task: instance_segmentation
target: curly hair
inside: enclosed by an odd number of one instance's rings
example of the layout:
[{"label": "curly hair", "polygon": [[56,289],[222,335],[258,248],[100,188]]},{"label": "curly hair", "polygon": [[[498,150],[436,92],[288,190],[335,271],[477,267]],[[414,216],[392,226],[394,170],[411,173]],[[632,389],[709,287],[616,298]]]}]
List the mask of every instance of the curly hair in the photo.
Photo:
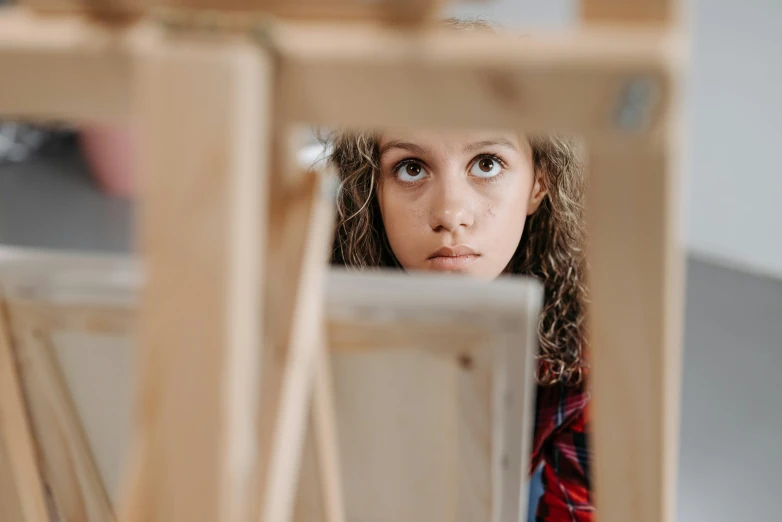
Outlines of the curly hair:
[{"label": "curly hair", "polygon": [[[556,136],[533,136],[528,138],[531,145],[535,175],[546,189],[546,194],[537,211],[527,218],[520,242],[505,272],[535,277],[544,285],[544,304],[538,325],[539,349],[537,379],[541,385],[567,384],[575,385],[581,382],[586,370],[586,266],[583,198],[585,190],[585,172],[579,149],[574,141]],[[340,131],[325,139],[331,148],[329,160],[340,180],[337,205],[337,225],[332,263],[351,267],[401,267],[391,248],[384,228],[377,195],[380,174],[378,141],[375,133],[364,131]],[[442,24],[461,30],[493,30],[488,23],[447,20]]]},{"label": "curly hair", "polygon": [[[535,174],[547,190],[539,209],[527,219],[519,244],[505,272],[535,277],[544,284],[544,305],[538,328],[540,346],[537,381],[545,385],[579,383],[586,368],[585,351],[586,328],[585,319],[586,292],[585,275],[585,233],[583,223],[584,168],[577,147],[572,141],[554,136],[530,137]],[[381,267],[400,267],[387,239],[377,197],[380,170],[378,161],[379,151],[377,138],[370,132],[338,132],[328,140],[332,149],[329,159],[340,181],[337,202],[337,225],[332,263],[358,268]]]}]

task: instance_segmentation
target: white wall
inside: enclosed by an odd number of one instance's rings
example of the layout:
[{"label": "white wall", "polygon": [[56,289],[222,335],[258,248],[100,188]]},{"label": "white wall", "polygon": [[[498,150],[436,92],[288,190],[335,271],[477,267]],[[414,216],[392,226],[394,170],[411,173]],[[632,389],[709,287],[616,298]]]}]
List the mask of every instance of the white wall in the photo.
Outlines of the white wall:
[{"label": "white wall", "polygon": [[[687,244],[693,254],[751,270],[782,276],[782,0],[696,0],[689,8],[694,29],[692,73],[688,86],[687,135],[689,147],[685,191]],[[575,23],[575,0],[496,0],[482,4],[456,6],[451,13],[459,16],[482,16],[510,27],[561,27]]]},{"label": "white wall", "polygon": [[690,142],[693,148],[689,159],[688,212],[688,244],[693,251],[782,276],[782,0],[700,0],[696,5],[693,69],[690,94]]}]

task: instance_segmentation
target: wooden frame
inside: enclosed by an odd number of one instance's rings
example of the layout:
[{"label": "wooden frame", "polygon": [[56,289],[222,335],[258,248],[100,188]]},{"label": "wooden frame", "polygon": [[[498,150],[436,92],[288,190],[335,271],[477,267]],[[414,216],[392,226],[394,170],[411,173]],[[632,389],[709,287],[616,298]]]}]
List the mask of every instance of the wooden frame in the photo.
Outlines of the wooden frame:
[{"label": "wooden frame", "polygon": [[[18,73],[0,95],[0,113],[16,116],[80,119],[128,117],[132,111],[133,59],[166,56],[180,33],[196,33],[180,55],[154,74],[141,107],[149,122],[156,121],[152,107],[171,111],[150,86],[175,69],[205,79],[211,71],[233,71],[228,86],[214,86],[214,100],[236,91],[249,107],[259,107],[249,91],[269,89],[280,103],[272,120],[279,132],[292,122],[312,121],[377,126],[405,124],[412,121],[425,126],[501,126],[532,132],[560,131],[583,134],[589,148],[591,175],[588,200],[593,386],[596,504],[603,520],[655,522],[673,519],[680,365],[682,253],[677,218],[679,136],[675,112],[681,96],[679,82],[684,61],[675,0],[646,0],[630,3],[613,0],[583,0],[583,17],[593,27],[562,37],[543,37],[521,42],[487,36],[463,37],[423,28],[403,33],[369,24],[340,29],[287,22],[264,26],[251,38],[231,24],[231,31],[205,31],[198,22],[165,32],[153,22],[115,28],[80,17],[45,21],[0,11],[0,51],[0,68]],[[185,223],[186,209],[202,208],[205,189],[171,192],[178,207],[160,203],[167,190],[159,176],[150,176],[149,194],[160,199],[146,207],[147,224],[171,218],[169,236],[180,248],[146,247],[156,271],[183,264],[190,254],[211,252],[213,263],[186,273],[212,274],[219,279],[201,281],[164,305],[168,281],[152,279],[148,300],[150,310],[161,306],[161,317],[175,317],[176,302],[191,314],[200,313],[196,296],[205,291],[225,312],[240,301],[259,311],[263,307],[234,282],[243,277],[258,280],[259,270],[226,264],[240,242],[230,242],[226,256],[213,253],[219,238],[233,230],[257,250],[265,243],[240,223],[252,213],[252,205],[237,192],[230,197],[239,204],[236,215],[211,214],[212,240],[201,243],[192,225]],[[249,118],[226,121],[224,131],[235,134],[240,147],[221,157],[220,167],[249,183],[249,166],[264,168],[242,137],[263,118],[251,109]],[[282,362],[264,381],[261,399],[280,406],[292,341],[289,326],[274,334]],[[178,504],[162,511],[164,517],[225,515],[240,521],[251,508],[232,510],[238,500],[227,494],[220,499],[204,499],[200,513]],[[205,318],[199,325],[215,337],[228,332],[236,362],[248,356],[249,339],[260,334],[248,326],[246,317],[223,331],[218,319]],[[389,97],[382,80],[410,68],[429,80]],[[176,346],[170,330],[147,319],[145,346]],[[271,200],[291,201],[303,178],[292,175],[268,189]],[[171,171],[183,181],[191,179],[184,168],[168,161],[161,145],[147,172]],[[161,459],[160,441],[181,432],[183,426],[165,425],[142,447]],[[184,391],[166,385],[141,394],[141,406],[170,392],[187,404]],[[255,428],[226,421],[225,440],[244,440]],[[307,296],[299,294],[284,310],[282,324],[294,324],[298,308],[307,305]],[[204,477],[176,464],[185,491]],[[222,378],[205,358],[201,368],[211,376],[209,390],[216,395]],[[145,360],[147,374],[159,379],[162,370],[156,354]],[[274,437],[258,432],[261,461],[269,453]],[[131,487],[130,506],[143,505],[151,493]],[[306,236],[301,234],[272,264],[301,248]],[[172,448],[183,460],[211,444],[193,445],[190,449]],[[452,111],[453,103],[468,96],[476,110]],[[235,179],[227,176],[211,187],[225,194]],[[268,497],[263,505],[283,518],[291,505],[269,508]],[[627,376],[641,359],[647,374]],[[34,77],[48,80],[35,90],[25,88]],[[85,80],[100,87],[94,96],[86,96]],[[227,366],[240,373],[245,392],[249,378],[236,364]],[[230,50],[211,63],[208,56],[221,48]],[[266,480],[266,464],[260,462],[260,476],[246,481]],[[211,402],[209,418],[218,419],[218,407]],[[210,447],[211,470],[215,471],[217,453]],[[290,414],[303,421],[300,403]],[[378,98],[399,100],[399,104],[377,103]],[[213,25],[222,28],[223,19],[214,14]],[[291,275],[294,285],[305,271]],[[147,237],[159,233],[148,225]],[[228,144],[210,150],[226,151]]]},{"label": "wooden frame", "polygon": [[[393,274],[350,274],[335,270],[329,277],[325,300],[328,311],[328,337],[340,375],[337,402],[329,400],[329,378],[318,385],[328,403],[314,403],[316,423],[332,422],[328,411],[336,408],[344,431],[343,449],[352,447],[357,434],[366,440],[386,439],[386,446],[371,469],[363,465],[363,453],[343,452],[349,484],[365,484],[363,493],[347,496],[348,514],[367,513],[383,500],[408,520],[429,507],[426,520],[485,520],[487,503],[495,521],[510,521],[524,508],[525,472],[529,465],[532,419],[528,416],[534,397],[531,378],[535,329],[541,296],[537,283],[523,281],[504,281],[488,284],[464,279],[411,277],[401,281]],[[74,404],[61,357],[54,354],[54,333],[79,332],[124,339],[137,334],[138,301],[144,292],[138,264],[122,258],[101,258],[18,251],[11,256],[0,248],[0,290],[9,312],[9,324],[19,342],[15,351],[20,360],[37,435],[49,433],[51,438],[42,442],[44,471],[63,520],[114,521],[114,509],[106,500],[112,493],[105,484],[106,462],[97,462],[88,444],[101,441],[80,427],[88,412]],[[304,485],[297,497],[294,520],[340,520],[339,491],[322,506],[319,496],[340,482],[321,478],[338,472],[339,463],[323,462],[335,455],[327,443],[305,461]],[[381,386],[368,391],[385,407],[356,403],[354,389],[364,389],[368,382],[388,383],[407,375],[405,390],[410,397],[433,397],[429,410],[400,403],[393,388]],[[420,421],[395,432],[383,424],[389,408]],[[410,473],[442,499],[438,504],[411,486]],[[272,463],[270,474],[284,487],[289,468]],[[333,436],[333,428],[320,425],[311,444],[323,444],[324,436]],[[383,479],[384,489],[377,482],[388,467],[395,470],[396,481]],[[126,445],[113,451],[143,459],[137,450]],[[441,480],[432,480],[432,462],[440,462]],[[118,345],[93,344],[88,350],[116,350]],[[277,490],[270,497],[280,500],[293,493]],[[108,397],[118,394],[110,386],[101,392]],[[452,444],[441,444],[448,434],[456,434]],[[273,512],[266,519],[291,517]],[[283,504],[268,509],[294,509]],[[304,379],[288,379],[283,382],[308,382]],[[462,464],[455,455],[469,456]],[[96,354],[81,353],[94,361]],[[282,425],[281,432],[295,431]],[[387,298],[379,302],[377,291]],[[292,401],[283,399],[280,408]],[[451,495],[460,500],[452,505]]]},{"label": "wooden frame", "polygon": [[[540,132],[564,132],[587,135],[592,140],[641,140],[664,135],[671,105],[672,81],[682,65],[682,40],[676,33],[650,30],[637,32],[618,29],[595,29],[566,35],[541,35],[522,40],[512,35],[465,35],[443,30],[430,30],[412,39],[392,29],[372,26],[313,26],[294,22],[268,29],[264,34],[279,61],[280,95],[287,121],[373,127],[405,125],[413,118],[423,126],[490,126]],[[157,27],[139,22],[119,32],[102,25],[88,25],[83,17],[43,18],[23,12],[0,17],[0,44],[0,64],[10,68],[23,56],[27,61],[19,79],[11,78],[0,99],[0,113],[22,116],[48,115],[78,120],[99,117],[130,117],[132,106],[132,59],[138,49],[151,46],[162,37]],[[635,80],[647,82],[651,89],[649,102],[640,107],[639,124],[629,128],[618,123],[623,102]],[[421,87],[408,87],[389,93],[390,78],[396,78],[404,69],[426,78]],[[61,86],[56,92],[23,88],[40,75]],[[473,101],[469,110],[451,111],[454,102],[467,97]],[[50,66],[51,55],[69,63],[70,73]],[[391,94],[407,102],[393,111],[385,101]],[[106,87],[96,99],[86,82]],[[253,18],[243,24],[251,28]],[[433,96],[446,91],[449,96]]]},{"label": "wooden frame", "polygon": [[1,502],[0,514],[3,520],[43,520],[49,516],[44,496],[44,490],[31,428],[27,417],[17,365],[11,346],[12,340],[5,309],[3,306],[0,318],[0,382],[2,389],[0,396],[0,471],[0,497]]},{"label": "wooden frame", "polygon": [[23,0],[23,3],[38,10],[59,12],[68,11],[97,12],[106,15],[121,15],[142,13],[154,8],[165,8],[246,12],[251,11],[267,13],[288,18],[348,20],[381,20],[408,23],[429,19],[444,4],[446,0],[413,0],[366,2],[358,0],[172,0],[109,0],[105,2],[97,3],[87,0]]}]

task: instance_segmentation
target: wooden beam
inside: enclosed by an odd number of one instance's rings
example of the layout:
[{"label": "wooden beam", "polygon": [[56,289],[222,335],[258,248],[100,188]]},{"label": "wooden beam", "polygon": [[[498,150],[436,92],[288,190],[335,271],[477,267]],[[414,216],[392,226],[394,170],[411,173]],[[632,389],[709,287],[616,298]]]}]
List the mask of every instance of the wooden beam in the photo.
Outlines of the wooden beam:
[{"label": "wooden beam", "polygon": [[[440,30],[417,32],[394,31],[366,25],[343,27],[287,24],[268,34],[280,57],[280,80],[286,117],[294,121],[369,128],[404,127],[521,129],[526,132],[555,132],[579,134],[594,140],[621,142],[658,136],[668,118],[670,74],[678,69],[682,57],[676,34],[659,31],[594,30],[557,35],[542,35],[524,39],[512,34],[469,34]],[[649,87],[643,93],[643,105],[636,119],[623,118],[622,110],[629,90],[640,82]]]},{"label": "wooden beam", "polygon": [[41,11],[86,11],[106,13],[141,13],[162,7],[183,10],[210,10],[213,14],[218,11],[254,11],[281,17],[318,20],[367,20],[412,21],[432,18],[441,13],[446,0],[386,0],[369,2],[360,0],[112,0],[97,2],[93,0],[22,0],[22,3]]},{"label": "wooden beam", "polygon": [[64,121],[72,122],[88,120],[122,120],[128,118],[132,107],[131,99],[133,83],[131,78],[133,49],[151,38],[156,28],[143,23],[110,25],[82,16],[45,17],[36,15],[21,8],[0,8],[0,68],[3,72],[2,88],[0,92],[0,115],[4,118]]},{"label": "wooden beam", "polygon": [[264,419],[259,431],[259,482],[258,517],[266,522],[287,521],[293,509],[301,454],[316,372],[321,355],[317,351],[324,348],[323,307],[325,278],[330,247],[333,239],[334,200],[323,186],[332,180],[315,172],[297,173],[293,162],[295,146],[284,123],[277,123],[275,171],[289,174],[270,179],[271,193],[268,218],[274,225],[269,231],[265,319],[269,327],[262,365],[260,418]]},{"label": "wooden beam", "polygon": [[[535,283],[507,280],[491,284],[457,277],[429,277],[411,273],[402,278],[394,272],[353,273],[335,270],[329,279],[327,304],[332,361],[335,369],[336,405],[348,518],[361,519],[495,521],[517,520],[529,457],[530,433],[534,382],[531,377],[537,314],[542,297]],[[325,510],[314,486],[317,469],[311,462],[303,481],[296,520],[321,521]],[[440,484],[436,490],[428,489],[430,484]]]},{"label": "wooden beam", "polygon": [[[523,40],[514,35],[457,34],[440,30],[398,31],[362,23],[344,26],[291,23],[274,25],[266,36],[281,57],[280,84],[282,117],[292,121],[367,127],[395,126],[520,128],[529,132],[565,132],[624,141],[657,135],[668,116],[669,76],[682,59],[677,35],[656,31],[593,30],[560,36],[542,35]],[[12,9],[0,15],[0,67],[6,72],[0,100],[0,114],[7,117],[52,118],[71,120],[129,118],[131,111],[131,59],[135,50],[154,44],[160,29],[152,24],[140,24],[117,32],[104,23],[79,17],[43,18]],[[628,127],[619,116],[628,89],[639,79],[650,86],[649,98],[638,120]],[[243,27],[252,28],[254,17],[243,17]],[[416,78],[402,83],[398,78]]]},{"label": "wooden beam", "polygon": [[627,26],[653,25],[660,26],[673,26],[680,17],[681,1],[677,0],[580,0],[580,13],[582,21],[589,24],[623,24]]},{"label": "wooden beam", "polygon": [[[324,346],[320,351],[312,405],[311,425],[314,437],[319,481],[322,486],[321,492],[323,502],[324,522],[346,522],[346,517],[343,481],[339,459],[338,433],[331,360],[328,346]],[[326,336],[322,335],[323,343],[328,342]]]},{"label": "wooden beam", "polygon": [[17,316],[14,310],[10,310],[11,323],[15,336],[19,339],[22,380],[41,456],[46,482],[54,498],[60,517],[64,520],[81,520],[87,522],[111,522],[115,520],[113,508],[81,423],[77,409],[55,356],[50,332],[45,331],[23,316]]},{"label": "wooden beam", "polygon": [[18,520],[22,522],[46,522],[49,516],[44,496],[44,489],[31,427],[27,414],[15,355],[12,349],[10,328],[8,324],[4,301],[0,296],[0,499],[2,506],[0,517],[6,516],[5,521]]},{"label": "wooden beam", "polygon": [[139,72],[139,105],[144,141],[140,247],[146,275],[140,318],[140,389],[135,448],[144,464],[127,488],[133,494],[124,505],[125,520],[179,522],[248,521],[255,454],[256,387],[251,386],[260,350],[261,280],[265,223],[265,188],[268,181],[272,62],[254,43],[237,36],[195,41],[168,39],[143,57]]},{"label": "wooden beam", "polygon": [[588,209],[591,305],[590,310],[591,385],[593,390],[593,439],[596,458],[594,472],[597,511],[602,521],[672,522],[674,518],[679,424],[684,251],[680,215],[681,183],[677,142],[672,141],[665,147],[625,148],[592,147],[590,154],[590,176],[587,201]]},{"label": "wooden beam", "polygon": [[[519,348],[532,346],[541,294],[535,283],[507,280],[491,284],[457,277],[425,277],[417,274],[355,273],[333,270],[329,277],[326,300],[328,320],[339,329],[363,325],[363,333],[375,328],[374,341],[359,349],[356,338],[334,338],[333,357],[342,361],[336,382],[350,398],[352,387],[388,378],[388,360],[419,386],[407,392],[412,397],[421,397],[426,389],[436,394],[433,411],[441,404],[450,409],[448,424],[435,420],[436,426],[459,430],[458,446],[438,447],[441,469],[460,469],[458,477],[449,483],[451,497],[438,495],[439,503],[418,494],[410,506],[398,504],[404,513],[440,513],[450,521],[455,508],[461,521],[488,520],[489,509],[501,521],[513,516],[523,502],[518,493],[528,458],[529,433],[532,390],[532,351]],[[120,258],[75,258],[54,254],[39,257],[20,251],[15,262],[0,264],[0,282],[13,289],[14,312],[19,318],[45,328],[64,328],[97,333],[131,334],[138,286],[142,284],[137,264]],[[322,371],[317,374],[313,418],[318,447],[308,458],[321,479],[305,495],[310,505],[303,507],[305,513],[319,512],[330,522],[341,520],[339,477],[332,411],[341,404],[330,404],[330,378]],[[147,505],[131,504],[122,508],[123,520],[155,520],[151,490],[161,486],[147,457],[154,452],[155,438],[141,438],[129,458],[131,490],[139,488],[130,498],[146,499]],[[300,204],[287,207],[300,222],[308,215],[311,224],[330,229],[328,220],[311,213],[314,200],[331,207],[331,199],[313,200],[320,193],[313,177],[306,175],[300,180],[308,189],[293,193]],[[411,490],[403,484],[409,470],[401,464],[408,455],[403,448],[395,457],[383,457],[394,466],[396,494],[405,497]],[[400,413],[410,408],[385,388],[372,386],[375,394]],[[285,404],[302,404],[303,393],[293,394],[279,391],[281,411],[301,412],[301,407],[287,408]],[[298,467],[286,457],[274,475],[289,484]],[[303,317],[300,303],[291,324],[281,331],[308,333],[306,328],[297,328]],[[364,512],[373,512],[372,500],[351,497],[350,505]],[[288,360],[313,346],[299,338]],[[442,326],[469,322],[470,328],[456,329],[459,340]],[[298,279],[297,293],[318,286]],[[304,236],[322,238],[323,257],[329,245],[328,234]],[[280,378],[279,382],[296,383],[300,393],[306,380]],[[416,469],[419,477],[429,474],[424,458]],[[435,380],[419,368],[417,360],[436,372]],[[295,266],[317,267],[317,255]],[[285,510],[285,488],[273,497],[284,504],[277,509]],[[420,434],[412,428],[403,435],[413,442]],[[427,445],[443,437],[433,432],[426,434]],[[351,371],[368,363],[369,375]],[[388,333],[407,328],[408,335],[394,337]],[[292,449],[278,443],[273,445],[290,456]],[[414,414],[414,418],[427,418],[427,408]],[[382,409],[371,413],[386,423]],[[317,353],[321,369],[326,364],[322,353]],[[267,417],[278,413],[261,410]],[[130,305],[118,310],[118,302]],[[295,520],[317,520],[306,516]],[[315,253],[318,249],[301,247]]]}]

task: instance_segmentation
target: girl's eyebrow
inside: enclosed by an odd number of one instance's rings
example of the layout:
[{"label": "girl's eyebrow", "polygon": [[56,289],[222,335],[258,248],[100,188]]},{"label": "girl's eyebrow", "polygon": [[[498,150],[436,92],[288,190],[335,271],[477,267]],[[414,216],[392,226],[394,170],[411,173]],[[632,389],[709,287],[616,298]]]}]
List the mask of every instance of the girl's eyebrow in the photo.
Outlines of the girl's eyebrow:
[{"label": "girl's eyebrow", "polygon": [[429,150],[414,143],[397,140],[392,140],[383,145],[379,153],[379,158],[382,158],[390,149],[399,149],[408,151],[418,155],[426,155],[429,151]]},{"label": "girl's eyebrow", "polygon": [[464,151],[466,153],[475,151],[486,147],[493,146],[497,146],[509,148],[516,152],[519,152],[517,146],[511,141],[505,138],[499,138],[491,139],[473,143],[465,146]]}]

